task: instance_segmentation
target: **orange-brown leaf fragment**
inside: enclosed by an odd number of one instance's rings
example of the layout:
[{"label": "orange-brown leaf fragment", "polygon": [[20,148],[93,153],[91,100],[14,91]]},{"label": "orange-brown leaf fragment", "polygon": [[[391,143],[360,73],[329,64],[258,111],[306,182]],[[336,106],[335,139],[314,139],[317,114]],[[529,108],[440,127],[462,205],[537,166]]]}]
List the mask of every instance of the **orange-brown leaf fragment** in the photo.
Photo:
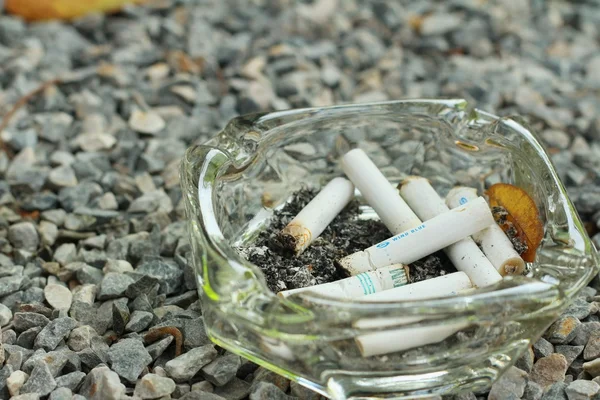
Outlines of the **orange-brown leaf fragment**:
[{"label": "orange-brown leaf fragment", "polygon": [[513,185],[503,183],[499,183],[491,186],[486,193],[489,200],[490,207],[500,206],[505,208],[509,215],[507,219],[514,225],[517,230],[519,237],[526,242],[528,249],[521,256],[526,262],[534,262],[536,251],[543,238],[544,232],[544,227],[540,217],[539,211],[533,199],[522,189]]},{"label": "orange-brown leaf fragment", "polygon": [[70,19],[82,16],[89,13],[96,12],[106,12],[120,10],[124,5],[134,3],[140,3],[146,0],[5,0],[5,8],[10,13],[18,15],[25,19],[30,21],[54,19]]}]

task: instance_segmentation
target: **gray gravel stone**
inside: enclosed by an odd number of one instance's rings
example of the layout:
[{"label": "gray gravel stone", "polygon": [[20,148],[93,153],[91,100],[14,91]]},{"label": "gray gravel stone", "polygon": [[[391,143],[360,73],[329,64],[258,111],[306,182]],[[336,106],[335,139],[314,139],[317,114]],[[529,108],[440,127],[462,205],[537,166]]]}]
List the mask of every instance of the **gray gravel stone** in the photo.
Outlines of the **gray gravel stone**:
[{"label": "gray gravel stone", "polygon": [[586,298],[577,297],[562,315],[568,316],[572,316],[580,320],[585,319],[590,313],[591,304],[587,302]]},{"label": "gray gravel stone", "polygon": [[37,313],[29,312],[18,312],[14,314],[13,323],[14,327],[17,332],[22,332],[31,328],[36,327],[44,327],[50,322],[48,318],[43,315]]},{"label": "gray gravel stone", "polygon": [[200,391],[192,391],[179,398],[182,400],[227,400],[224,397],[217,395],[213,393]]},{"label": "gray gravel stone", "polygon": [[29,283],[29,279],[25,276],[9,276],[0,278],[0,298],[16,292],[21,289]]},{"label": "gray gravel stone", "polygon": [[39,237],[36,229],[34,224],[30,222],[20,222],[10,226],[8,230],[8,238],[10,242],[15,248],[30,251],[35,251],[39,244]]},{"label": "gray gravel stone", "polygon": [[97,296],[99,300],[106,300],[114,298],[122,297],[124,295],[127,288],[134,280],[129,276],[117,273],[111,272],[104,276],[100,285],[100,289]]},{"label": "gray gravel stone", "polygon": [[3,327],[7,325],[11,320],[13,316],[12,311],[7,307],[3,304],[0,303],[0,326]]},{"label": "gray gravel stone", "polygon": [[15,396],[11,397],[11,400],[38,400],[40,399],[40,395],[36,393],[28,393],[26,394],[22,394]]},{"label": "gray gravel stone", "polygon": [[54,260],[58,262],[60,265],[64,266],[76,260],[77,254],[77,250],[75,244],[71,243],[65,243],[57,248],[54,254]]},{"label": "gray gravel stone", "polygon": [[532,381],[528,380],[525,389],[523,396],[523,400],[540,400],[542,397],[544,392],[542,387],[538,384]]},{"label": "gray gravel stone", "polygon": [[216,358],[217,353],[212,345],[207,345],[192,349],[176,358],[166,363],[165,368],[166,372],[177,382],[181,382],[189,380],[194,376],[206,365]]},{"label": "gray gravel stone", "polygon": [[554,354],[537,360],[529,377],[533,381],[539,384],[543,387],[546,387],[555,383],[563,380],[568,367],[565,357],[561,354]]},{"label": "gray gravel stone", "polygon": [[238,369],[241,365],[240,357],[231,353],[227,353],[211,362],[202,368],[202,374],[206,380],[217,386],[223,386],[235,376]]},{"label": "gray gravel stone", "polygon": [[556,353],[559,353],[564,355],[567,361],[568,366],[569,365],[583,352],[584,346],[573,346],[564,345],[560,346],[556,346],[555,349]]},{"label": "gray gravel stone", "polygon": [[72,330],[68,338],[67,344],[70,349],[76,352],[80,351],[91,346],[92,339],[98,336],[98,334],[94,328],[88,325],[82,325]]},{"label": "gray gravel stone", "polygon": [[256,385],[253,385],[249,398],[252,400],[287,400],[298,399],[295,397],[288,396],[276,386],[270,383],[264,382],[260,382]]},{"label": "gray gravel stone", "polygon": [[238,378],[234,378],[225,385],[220,387],[215,387],[214,394],[215,394],[229,400],[241,400],[250,394],[250,384]]},{"label": "gray gravel stone", "polygon": [[600,322],[594,322],[584,322],[578,325],[575,329],[575,333],[573,338],[569,344],[574,345],[580,346],[581,345],[585,346],[589,340],[592,333],[600,331]]},{"label": "gray gravel stone", "polygon": [[594,360],[583,363],[582,367],[584,371],[588,373],[590,376],[595,377],[600,376],[600,358]]},{"label": "gray gravel stone", "polygon": [[592,360],[600,357],[600,332],[594,332],[590,337],[585,347],[583,352],[583,356],[584,360]]},{"label": "gray gravel stone", "polygon": [[596,382],[584,380],[575,380],[566,387],[565,391],[569,400],[583,400],[590,399],[600,391],[600,386]]},{"label": "gray gravel stone", "polygon": [[33,327],[26,330],[21,333],[18,337],[16,343],[18,345],[25,348],[33,348],[34,341],[37,336],[42,329],[42,327]]},{"label": "gray gravel stone", "polygon": [[129,321],[125,327],[125,331],[130,332],[139,332],[147,328],[152,321],[154,316],[151,312],[141,311],[134,311],[131,315]]},{"label": "gray gravel stone", "polygon": [[121,335],[124,333],[126,325],[127,325],[130,319],[130,312],[125,302],[114,302],[112,305],[113,329],[117,335]]},{"label": "gray gravel stone", "polygon": [[565,390],[567,385],[563,382],[556,382],[545,389],[541,400],[568,400]]},{"label": "gray gravel stone", "polygon": [[52,392],[49,397],[49,400],[71,400],[73,395],[72,391],[68,388],[64,387],[60,387],[52,391]]},{"label": "gray gravel stone", "polygon": [[534,354],[536,358],[537,359],[542,358],[548,356],[554,352],[554,346],[544,338],[540,338],[533,346]]},{"label": "gray gravel stone", "polygon": [[64,310],[68,311],[70,309],[72,302],[72,294],[70,290],[64,286],[56,284],[48,284],[44,289],[44,295],[46,300],[54,309],[59,310]]},{"label": "gray gravel stone", "polygon": [[66,365],[70,354],[65,351],[54,351],[46,353],[43,349],[39,349],[22,365],[22,370],[30,375],[32,371],[39,363],[45,363],[48,367],[52,376],[56,378]]},{"label": "gray gravel stone", "polygon": [[113,273],[124,274],[128,272],[133,272],[133,267],[128,261],[124,260],[115,260],[109,259],[106,263],[103,269],[104,274]]},{"label": "gray gravel stone", "polygon": [[145,262],[136,269],[136,272],[140,274],[144,274],[158,279],[160,284],[160,292],[168,295],[177,291],[181,287],[183,274],[182,270],[178,266],[175,262],[157,259]]},{"label": "gray gravel stone", "polygon": [[146,347],[146,349],[154,361],[169,347],[169,346],[173,340],[173,336],[168,336]]},{"label": "gray gravel stone", "polygon": [[34,346],[37,348],[43,348],[46,350],[54,350],[63,339],[68,336],[71,331],[77,326],[77,321],[68,317],[61,317],[63,318],[58,318],[51,321],[43,328],[36,338]]},{"label": "gray gravel stone", "polygon": [[135,339],[124,339],[110,347],[108,354],[112,369],[121,377],[131,382],[135,382],[146,366],[152,362],[152,358],[148,353],[141,342]]},{"label": "gray gravel stone", "polygon": [[55,379],[57,387],[64,387],[74,391],[77,389],[82,381],[86,376],[85,372],[76,371],[60,376]]},{"label": "gray gravel stone", "polygon": [[45,363],[39,363],[33,370],[31,374],[19,392],[24,393],[35,393],[41,396],[47,395],[53,391],[56,386],[56,383],[48,367]]},{"label": "gray gravel stone", "polygon": [[131,299],[135,299],[142,294],[148,293],[151,289],[157,285],[160,285],[160,281],[158,278],[148,275],[144,275],[134,274],[131,278],[129,286],[125,290],[124,294]]},{"label": "gray gravel stone", "polygon": [[82,264],[84,265],[79,265],[76,271],[76,276],[78,281],[83,284],[87,284],[100,285],[103,279],[103,275],[102,271],[91,266],[86,264]]},{"label": "gray gravel stone", "polygon": [[122,395],[125,393],[125,386],[120,382],[119,377],[116,373],[112,371],[106,366],[100,366],[91,370],[83,382],[79,391],[79,394],[90,400],[120,400]]},{"label": "gray gravel stone", "polygon": [[576,331],[579,325],[581,325],[580,321],[576,317],[572,316],[565,316],[556,321],[548,330],[545,336],[550,343],[557,344],[566,344],[570,342],[574,339],[576,335]]},{"label": "gray gravel stone", "polygon": [[143,399],[154,399],[169,395],[174,392],[176,385],[172,379],[152,374],[147,374],[138,381],[135,387],[135,395]]}]

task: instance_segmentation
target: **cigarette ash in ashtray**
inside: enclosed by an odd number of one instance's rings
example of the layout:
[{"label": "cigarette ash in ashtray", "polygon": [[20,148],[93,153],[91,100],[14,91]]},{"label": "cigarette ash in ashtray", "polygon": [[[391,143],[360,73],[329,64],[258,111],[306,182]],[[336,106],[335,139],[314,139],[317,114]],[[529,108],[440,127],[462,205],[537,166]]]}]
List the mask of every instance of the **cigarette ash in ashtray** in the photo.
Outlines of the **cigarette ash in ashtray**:
[{"label": "cigarette ash in ashtray", "polygon": [[[291,221],[317,194],[317,190],[303,189],[293,194],[291,200],[275,213],[255,242],[251,245],[240,250],[246,258],[262,270],[269,288],[275,292],[300,288],[332,282],[346,277],[344,272],[336,268],[335,261],[355,252],[365,249],[388,238],[391,234],[381,221],[359,219],[359,201],[353,200],[336,216],[319,237],[298,256],[286,248],[280,241],[280,233]],[[410,265],[409,282],[416,282],[452,272],[456,270],[443,252],[436,252]]]},{"label": "cigarette ash in ashtray", "polygon": [[[292,201],[279,211],[254,245],[240,250],[250,260],[263,270],[268,286],[282,298],[308,292],[349,301],[359,298],[365,301],[403,301],[456,295],[496,284],[507,275],[523,274],[526,260],[532,262],[543,235],[543,226],[533,200],[522,189],[506,184],[496,184],[489,188],[487,201],[472,188],[456,186],[443,200],[425,177],[411,176],[395,189],[362,149],[354,149],[342,156],[341,165],[347,178],[336,177],[318,192],[305,190],[297,193]],[[399,351],[441,341],[465,327],[461,324],[444,327],[370,333],[356,336],[356,345],[364,357]],[[355,188],[379,216],[380,221],[358,219],[358,204],[354,198]],[[522,204],[512,205],[510,200],[516,191]],[[398,334],[411,336],[412,341],[397,341]]]}]

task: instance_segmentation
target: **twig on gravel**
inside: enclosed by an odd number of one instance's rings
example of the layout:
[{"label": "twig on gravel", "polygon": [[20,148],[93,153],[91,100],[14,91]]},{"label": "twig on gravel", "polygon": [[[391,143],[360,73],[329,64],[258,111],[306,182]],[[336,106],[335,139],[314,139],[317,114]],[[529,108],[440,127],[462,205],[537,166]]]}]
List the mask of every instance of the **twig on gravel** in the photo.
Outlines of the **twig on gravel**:
[{"label": "twig on gravel", "polygon": [[153,328],[144,336],[144,340],[148,343],[152,343],[166,336],[166,335],[170,335],[175,338],[176,348],[175,357],[179,356],[182,352],[183,338],[182,334],[179,329],[171,326],[166,327]]}]

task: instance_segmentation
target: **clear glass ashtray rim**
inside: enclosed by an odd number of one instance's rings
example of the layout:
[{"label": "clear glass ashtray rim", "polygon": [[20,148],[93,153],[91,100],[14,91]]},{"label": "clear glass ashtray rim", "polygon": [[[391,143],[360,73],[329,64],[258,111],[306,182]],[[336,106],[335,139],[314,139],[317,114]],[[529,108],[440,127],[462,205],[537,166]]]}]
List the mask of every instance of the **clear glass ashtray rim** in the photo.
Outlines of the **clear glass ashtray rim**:
[{"label": "clear glass ashtray rim", "polygon": [[[587,250],[585,255],[593,260],[592,270],[582,274],[579,280],[568,287],[561,287],[561,282],[535,292],[541,297],[549,296],[553,298],[553,309],[564,305],[578,293],[598,272],[598,254],[586,232],[582,230],[576,211],[558,177],[550,160],[543,147],[531,131],[513,119],[502,118],[470,107],[465,100],[459,99],[438,100],[434,99],[416,99],[374,103],[356,104],[329,107],[298,109],[238,117],[232,121],[221,133],[206,144],[188,149],[182,168],[182,178],[186,178],[187,171],[197,160],[191,160],[200,149],[207,157],[193,173],[184,190],[191,197],[195,196],[204,219],[214,219],[200,224],[203,228],[196,230],[191,240],[196,240],[200,234],[203,243],[211,249],[205,256],[219,258],[214,261],[218,264],[226,263],[235,269],[250,268],[256,272],[261,269],[241,257],[225,240],[216,220],[213,206],[214,186],[206,186],[206,181],[214,181],[219,176],[208,177],[209,170],[214,171],[207,163],[222,171],[226,168],[243,169],[244,162],[237,158],[235,149],[238,140],[254,128],[271,124],[279,129],[286,124],[305,119],[340,111],[345,112],[409,105],[437,106],[446,107],[445,112],[461,112],[463,116],[458,123],[470,121],[489,123],[493,121],[500,121],[509,124],[535,148],[555,182],[555,188],[565,200],[565,211],[578,219],[569,221],[569,228],[577,230],[582,236]],[[379,303],[356,300],[351,302],[326,297],[308,292],[295,295],[285,299],[279,298],[264,285],[256,285],[255,278],[246,275],[246,279],[235,285],[236,294],[222,292],[220,296],[212,296],[213,300],[242,304],[237,299],[247,300],[250,293],[263,295],[266,301],[288,302],[299,305],[304,302],[349,311],[360,311],[363,315],[368,308],[377,308],[378,312],[385,310],[408,310],[414,307],[417,301],[410,301]],[[431,309],[434,315],[442,309],[450,310],[463,309],[466,304],[483,306],[491,301],[496,302],[500,297],[503,302],[517,304],[523,301],[523,293],[513,294],[503,294],[483,291],[454,297],[436,298],[418,301],[420,311]],[[200,283],[206,293],[206,285],[211,283],[200,279]],[[204,269],[206,264],[197,267]],[[191,219],[199,215],[190,215]],[[188,211],[195,208],[188,206]]]}]

